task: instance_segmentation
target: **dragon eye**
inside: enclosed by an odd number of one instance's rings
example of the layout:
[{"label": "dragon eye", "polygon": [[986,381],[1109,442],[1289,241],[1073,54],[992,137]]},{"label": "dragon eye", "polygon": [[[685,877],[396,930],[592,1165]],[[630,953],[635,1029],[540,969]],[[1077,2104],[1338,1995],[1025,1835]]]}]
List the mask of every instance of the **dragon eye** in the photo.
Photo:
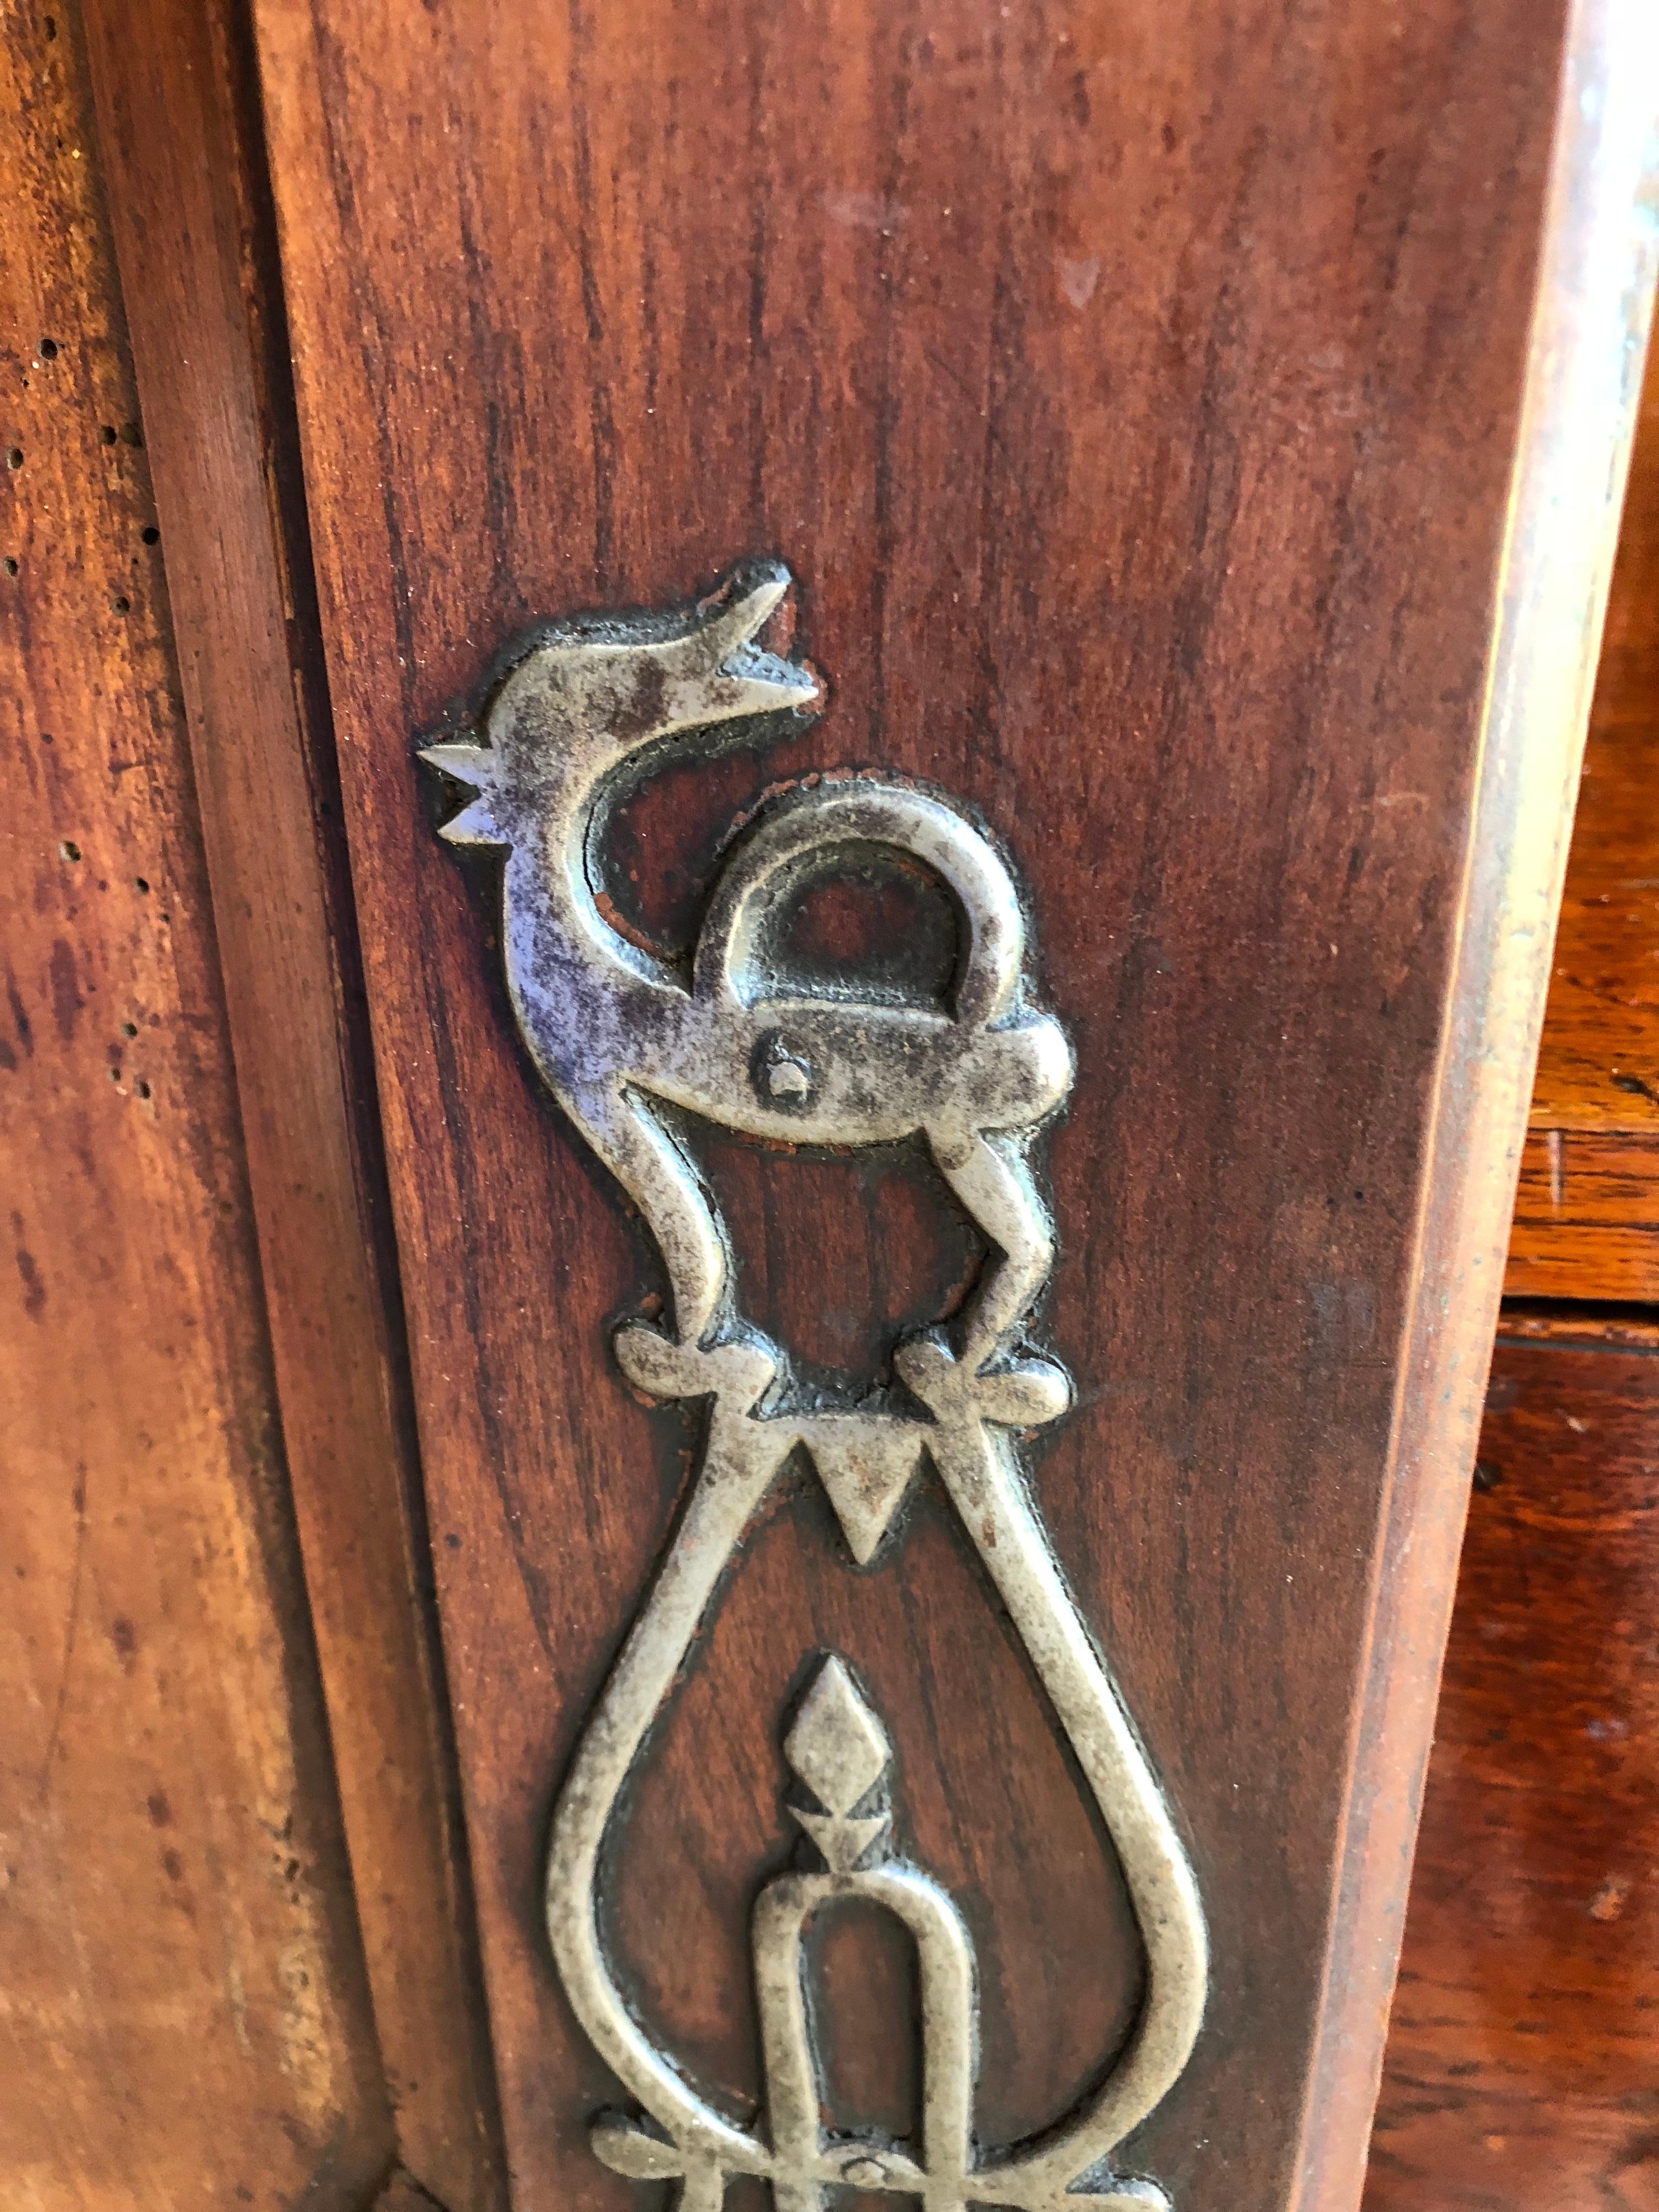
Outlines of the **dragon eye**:
[{"label": "dragon eye", "polygon": [[762,1100],[785,1109],[805,1107],[810,1101],[817,1083],[811,1060],[790,1046],[781,1033],[775,1030],[768,1032],[758,1042],[751,1061],[751,1080]]},{"label": "dragon eye", "polygon": [[792,1057],[783,1057],[769,1066],[767,1078],[768,1088],[773,1098],[779,1101],[804,1098],[811,1088],[810,1072],[803,1062]]}]

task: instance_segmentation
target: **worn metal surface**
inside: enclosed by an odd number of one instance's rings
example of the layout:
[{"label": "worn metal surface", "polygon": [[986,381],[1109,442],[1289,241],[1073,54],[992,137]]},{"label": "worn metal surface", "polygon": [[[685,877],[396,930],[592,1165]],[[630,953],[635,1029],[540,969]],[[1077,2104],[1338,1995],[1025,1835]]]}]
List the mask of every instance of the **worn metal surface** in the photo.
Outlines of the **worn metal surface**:
[{"label": "worn metal surface", "polygon": [[[813,779],[762,812],[734,846],[712,893],[689,977],[634,945],[607,921],[599,902],[605,809],[628,763],[649,749],[760,714],[817,707],[818,678],[754,642],[789,588],[780,565],[757,565],[690,613],[550,628],[521,645],[484,713],[483,744],[442,742],[422,757],[478,793],[443,826],[451,842],[505,848],[503,949],[514,1010],[540,1075],[650,1224],[672,1282],[673,1331],[629,1322],[614,1341],[627,1378],[657,1398],[711,1401],[703,1456],[670,1551],[592,1717],[556,1808],[546,1877],[548,1931],[568,1995],[593,2045],[659,2130],[605,2117],[593,2139],[607,2164],[641,2179],[682,2178],[686,2212],[718,2212],[728,2175],[763,2176],[789,2212],[815,2212],[835,2185],[921,2192],[932,2212],[972,2202],[1038,2208],[1164,2203],[1155,2184],[1112,2177],[1104,2161],[1183,2070],[1204,2012],[1206,1942],[1194,1881],[1157,1781],[1059,1572],[1021,1479],[1012,1432],[1054,1420],[1070,1401],[1065,1370],[1018,1341],[1053,1257],[1052,1234],[1026,1153],[1071,1086],[1072,1053],[1058,1024],[1024,998],[1025,921],[1013,882],[987,837],[938,794],[873,778]],[[1045,1688],[1118,1852],[1146,1949],[1146,1995],[1134,2034],[1100,2082],[1048,2136],[996,2154],[976,2150],[972,2130],[973,1966],[957,1910],[918,1870],[874,1855],[885,1815],[854,1816],[886,1768],[885,1741],[837,1661],[827,1661],[786,1747],[824,1810],[797,1814],[829,1871],[784,1877],[763,1892],[753,1933],[769,2094],[764,2133],[728,2122],[685,2081],[633,2018],[603,1950],[598,1911],[602,1846],[628,1776],[692,1648],[719,1582],[775,1477],[803,1446],[823,1480],[857,1564],[872,1559],[923,1456],[934,1467]],[[897,1347],[899,1392],[850,1409],[803,1401],[784,1353],[741,1318],[719,1212],[663,1109],[766,1140],[860,1147],[918,1133],[994,1251],[953,1340],[933,1331]],[[855,1890],[896,1914],[916,1942],[925,2021],[924,2157],[822,2129],[801,1986],[800,1929],[820,1903]],[[869,846],[897,850],[936,874],[958,905],[964,951],[945,1006],[784,986],[765,960],[768,917],[835,856]]]}]

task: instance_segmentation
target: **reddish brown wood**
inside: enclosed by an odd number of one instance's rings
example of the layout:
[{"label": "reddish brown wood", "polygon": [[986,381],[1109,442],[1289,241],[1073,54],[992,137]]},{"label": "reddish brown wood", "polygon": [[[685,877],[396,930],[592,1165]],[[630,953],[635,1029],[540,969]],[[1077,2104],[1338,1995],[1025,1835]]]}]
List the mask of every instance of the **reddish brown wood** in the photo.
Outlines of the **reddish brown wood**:
[{"label": "reddish brown wood", "polygon": [[[526,2202],[622,2207],[631,2192],[591,2161],[584,2123],[612,2093],[556,1990],[539,1927],[539,1863],[554,1782],[668,1524],[692,1437],[627,1398],[604,1350],[608,1323],[654,1280],[641,1241],[536,1087],[500,993],[489,911],[429,832],[413,737],[530,618],[663,602],[748,550],[787,556],[801,578],[801,636],[829,673],[823,726],[684,780],[640,834],[651,879],[708,880],[707,834],[780,775],[852,762],[934,778],[982,809],[1026,871],[1045,984],[1079,1043],[1079,1082],[1052,1153],[1062,1247],[1051,1327],[1082,1403],[1037,1472],[1042,1506],[1189,1828],[1216,1944],[1211,2026],[1190,2074],[1130,2148],[1189,2208],[1356,2197],[1592,653],[1619,355],[1553,536],[1523,547],[1510,610],[1571,635],[1534,725],[1511,623],[1480,753],[1504,515],[1510,501],[1564,15],[1437,6],[418,8],[264,0],[258,13],[323,611],[404,1268],[417,1394],[514,2172]],[[783,1847],[778,1718],[805,1656],[833,1637],[877,1680],[913,1791],[915,1839],[959,1885],[987,1972],[988,2125],[1050,2116],[1102,2051],[1135,1971],[1108,1865],[982,1592],[932,1508],[891,1566],[852,1577],[811,1492],[780,1500],[736,1574],[619,1842],[611,1911],[640,2005],[702,2079],[753,2094],[740,1905]],[[744,1297],[838,1360],[870,1358],[867,1304],[895,1322],[958,1283],[939,1197],[789,1160],[733,1170],[750,1221]],[[848,1956],[866,1994],[848,2094],[903,2094],[906,2032],[880,1955]],[[1528,389],[1539,445],[1565,411],[1542,370]]]},{"label": "reddish brown wood", "polygon": [[1504,1338],[1510,1341],[1595,1344],[1632,1349],[1659,1349],[1659,1320],[1650,1312],[1613,1304],[1595,1305],[1580,1302],[1530,1304],[1509,1300],[1503,1309],[1501,1325]]},{"label": "reddish brown wood", "polygon": [[1659,1352],[1499,1340],[1430,1773],[1366,2199],[1367,2212],[1591,2212],[1659,2206],[1659,1881],[1654,1865],[1659,1784],[1651,1747],[1659,1727]]},{"label": "reddish brown wood", "polygon": [[1644,1560],[1659,1427],[1659,1331],[1639,1309],[1585,1301],[1653,1298],[1659,1289],[1659,1151],[1636,1069],[1647,1046],[1654,809],[1649,803],[1655,643],[1650,589],[1659,448],[1652,363],[1620,538],[1508,1267],[1510,1290],[1577,1304],[1505,1309],[1449,1650],[1367,2195],[1371,2212],[1405,2203],[1561,2212],[1659,2204],[1659,2159],[1647,2089],[1657,2057],[1646,1865],[1632,1878],[1608,1863],[1641,1848],[1654,1824],[1646,1679],[1659,1602]]},{"label": "reddish brown wood", "polygon": [[443,2212],[443,2208],[404,2170],[400,2169],[393,2174],[374,2201],[374,2212]]},{"label": "reddish brown wood", "polygon": [[1659,350],[1650,359],[1622,524],[1532,1109],[1534,1129],[1659,1131]]},{"label": "reddish brown wood", "polygon": [[1512,1295],[1599,1299],[1659,1300],[1659,353],[1651,358],[1626,498],[1530,1118],[1506,1286]]},{"label": "reddish brown wood", "polygon": [[1462,1500],[1445,1474],[1472,1459],[1545,993],[1545,952],[1553,945],[1653,298],[1655,220],[1659,196],[1648,99],[1652,17],[1617,0],[1575,0],[1568,26],[1530,341],[1504,530],[1481,743],[1417,1230],[1362,1692],[1357,1708],[1334,1922],[1299,2179],[1297,2212],[1358,2201],[1366,2119],[1376,2093],[1401,1913],[1463,1522]]},{"label": "reddish brown wood", "polygon": [[5,1012],[0,1017],[0,1152],[7,1161],[8,1286],[0,1351],[5,1604],[0,1614],[1,1987],[0,2197],[22,2212],[227,2212],[238,2206],[356,2212],[389,2160],[392,2140],[354,1921],[288,1498],[230,1055],[149,476],[107,234],[86,71],[73,15],[12,9],[0,28],[0,102],[10,186],[0,243],[0,719],[3,719]]},{"label": "reddish brown wood", "polygon": [[1534,1129],[1529,1132],[1522,1158],[1505,1280],[1510,1296],[1659,1302],[1659,1130]]},{"label": "reddish brown wood", "polygon": [[90,0],[87,23],[182,676],[240,1092],[283,1418],[379,2035],[404,2165],[453,2212],[483,2212],[503,2191],[482,2006],[419,1510],[402,1332],[317,635],[251,47],[238,9],[144,0],[137,9]]}]

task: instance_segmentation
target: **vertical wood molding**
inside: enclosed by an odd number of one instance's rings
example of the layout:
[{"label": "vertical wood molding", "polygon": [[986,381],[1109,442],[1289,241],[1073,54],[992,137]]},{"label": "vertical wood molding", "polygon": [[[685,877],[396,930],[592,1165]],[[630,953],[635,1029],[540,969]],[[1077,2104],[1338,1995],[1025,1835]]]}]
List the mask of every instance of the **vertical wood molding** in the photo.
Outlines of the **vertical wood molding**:
[{"label": "vertical wood molding", "polygon": [[0,1498],[4,1579],[0,1640],[0,2196],[29,2212],[215,2212],[277,2203],[358,2212],[394,2151],[340,1825],[286,1472],[200,823],[77,12],[25,4],[0,22],[0,132],[7,147],[7,210],[0,242],[0,1130],[8,1233],[0,1328]]},{"label": "vertical wood molding", "polygon": [[495,2104],[430,1590],[396,1279],[319,639],[251,43],[237,0],[141,0],[136,8],[86,0],[87,38],[179,660],[247,1151],[283,1428],[380,2042],[404,2165],[453,2212],[488,2212],[502,2193]]},{"label": "vertical wood molding", "polygon": [[1403,1924],[1413,1851],[1499,1299],[1578,782],[1659,266],[1659,146],[1655,145],[1659,20],[1647,0],[1574,0],[1569,21],[1455,945],[1419,1207],[1414,1272],[1400,1367],[1363,1696],[1358,1704],[1329,1954],[1295,2202],[1306,2212],[1338,2212],[1358,2202]]}]

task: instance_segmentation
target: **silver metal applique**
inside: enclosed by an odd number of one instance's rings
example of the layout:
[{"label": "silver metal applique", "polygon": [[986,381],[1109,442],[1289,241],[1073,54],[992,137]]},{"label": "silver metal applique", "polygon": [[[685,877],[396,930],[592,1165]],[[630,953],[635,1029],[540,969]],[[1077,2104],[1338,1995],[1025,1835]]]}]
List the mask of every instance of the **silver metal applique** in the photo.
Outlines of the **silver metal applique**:
[{"label": "silver metal applique", "polygon": [[[677,1534],[587,1726],[556,1808],[547,1868],[548,1932],[568,1998],[595,2047],[649,2120],[596,2123],[593,2148],[613,2170],[643,2179],[679,2179],[681,2212],[720,2212],[729,2176],[764,2178],[780,2212],[819,2212],[833,2186],[919,2196],[930,2212],[988,2204],[1042,2212],[1144,2212],[1167,2201],[1153,2183],[1112,2176],[1109,2155],[1160,2101],[1186,2065],[1203,2015],[1207,1947],[1194,1877],[1158,1786],[1050,1552],[1018,1469],[1012,1432],[1055,1419],[1070,1402],[1065,1371],[1019,1341],[1053,1260],[1052,1230],[1027,1164],[1030,1141],[1070,1091],[1073,1056],[1060,1026],[1024,995],[1024,918],[1006,869],[985,836],[948,801],[906,784],[866,776],[816,779],[763,810],[733,844],[708,900],[689,978],[629,941],[606,921],[596,893],[607,796],[644,749],[757,715],[819,708],[817,678],[755,642],[790,585],[781,565],[751,565],[688,616],[633,617],[545,632],[511,671],[486,710],[483,744],[435,744],[422,757],[477,794],[441,830],[453,843],[505,848],[503,954],[522,1037],[557,1102],[644,1214],[672,1286],[672,1328],[624,1323],[614,1347],[627,1378],[657,1398],[710,1401],[707,1442]],[[597,1880],[606,1827],[646,1735],[680,1671],[724,1570],[776,1474],[802,1446],[822,1479],[855,1562],[872,1561],[923,1457],[935,1468],[1033,1662],[1117,1850],[1146,1951],[1146,2001],[1130,2042],[1101,2083],[1039,2141],[999,2153],[975,2142],[972,2112],[976,2016],[969,1938],[951,1900],[886,1844],[887,1738],[839,1658],[826,1658],[786,1739],[786,1753],[815,1805],[793,1810],[825,1871],[780,1876],[762,1889],[751,1932],[767,2086],[763,2121],[746,2129],[723,2118],[650,2043],[619,1992],[599,1932]],[[787,1393],[786,1357],[737,1313],[729,1249],[713,1200],[676,1137],[674,1109],[757,1139],[859,1147],[919,1136],[994,1252],[962,1322],[897,1346],[903,1406],[802,1411]],[[921,2148],[839,2137],[823,2129],[802,1980],[802,1930],[819,1905],[850,1889],[896,1915],[915,1943],[924,2014],[924,2105]],[[768,919],[831,854],[873,846],[920,860],[955,895],[966,943],[947,1008],[785,987],[765,959]]]}]

